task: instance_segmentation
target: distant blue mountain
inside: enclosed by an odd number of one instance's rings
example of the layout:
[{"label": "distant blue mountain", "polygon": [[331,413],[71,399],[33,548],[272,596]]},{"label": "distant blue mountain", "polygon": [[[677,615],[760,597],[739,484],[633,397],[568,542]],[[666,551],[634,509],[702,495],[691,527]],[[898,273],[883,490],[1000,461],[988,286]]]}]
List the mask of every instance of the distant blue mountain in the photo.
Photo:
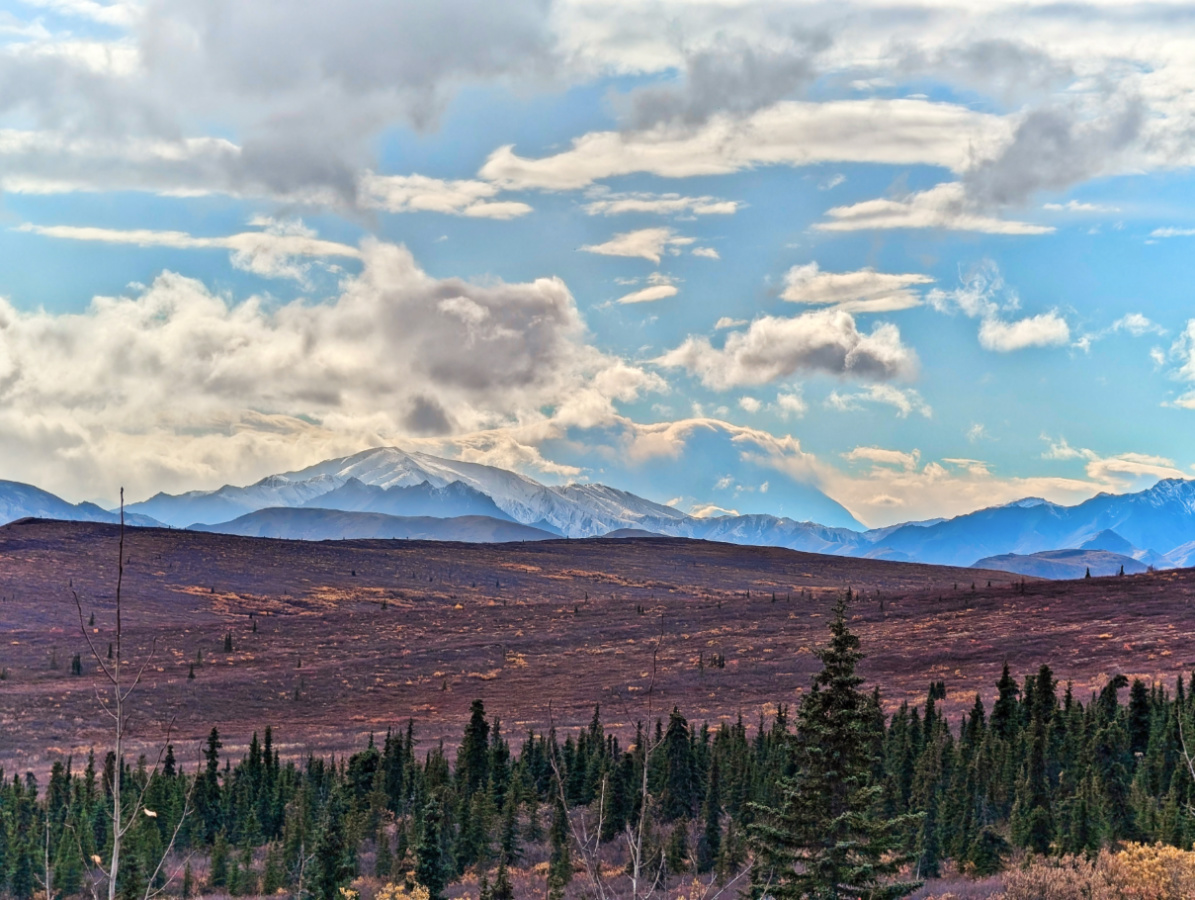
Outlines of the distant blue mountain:
[{"label": "distant blue mountain", "polygon": [[495,543],[557,539],[557,535],[505,519],[476,515],[452,517],[396,516],[372,512],[358,512],[312,508],[268,508],[247,514],[229,522],[212,525],[196,524],[191,530],[254,537],[264,537],[297,540],[392,539],[453,541],[472,543]]},{"label": "distant blue mountain", "polygon": [[[762,513],[697,516],[603,484],[544,485],[525,476],[499,468],[391,448],[380,448],[317,464],[300,471],[269,476],[252,485],[174,495],[160,494],[127,508],[130,524],[166,524],[177,527],[227,525],[260,510],[272,510],[270,522],[282,522],[280,508],[454,521],[475,517],[524,526],[541,533],[571,537],[648,533],[866,558],[965,566],[987,558],[1068,550],[1111,553],[1157,568],[1195,564],[1195,480],[1167,479],[1146,490],[1126,495],[1101,494],[1075,506],[1063,506],[1033,497],[951,518],[913,522],[866,531]],[[73,505],[28,485],[0,481],[0,522],[30,515],[115,522],[115,515],[92,504]],[[348,529],[351,519],[324,517],[317,533],[332,536],[336,522]],[[843,517],[814,497],[809,503],[839,521]],[[436,533],[451,535],[453,526],[444,525]],[[799,496],[789,493],[784,505],[795,503]],[[461,534],[479,534],[474,527]],[[765,495],[783,493],[775,487]]]},{"label": "distant blue mountain", "polygon": [[1195,540],[1195,480],[1166,479],[1145,491],[1123,495],[1103,493],[1070,508],[1036,499],[985,509],[927,526],[906,525],[891,531],[874,545],[926,563],[967,566],[979,559],[1010,553],[1027,555],[1049,550],[1077,548],[1109,530],[1135,550],[1152,551],[1162,557],[1181,546]]},{"label": "distant blue mountain", "polygon": [[426,481],[414,486],[394,486],[389,488],[365,483],[356,478],[350,478],[339,487],[303,503],[300,507],[362,512],[373,512],[396,516],[419,516],[444,518],[464,516],[485,516],[506,521],[515,520],[502,510],[489,496],[460,482],[452,482],[442,487],[435,487]]},{"label": "distant blue mountain", "polygon": [[1037,553],[1028,555],[1006,554],[985,558],[976,562],[974,568],[1004,571],[1036,577],[1061,580],[1084,578],[1088,573],[1093,577],[1139,574],[1147,571],[1147,565],[1128,556],[1103,550],[1065,549]]},{"label": "distant blue mountain", "polygon": [[[23,518],[32,517],[76,521],[85,521],[115,523],[119,521],[118,513],[111,512],[91,503],[71,504],[51,493],[27,484],[10,481],[0,481],[0,525]],[[144,515],[129,514],[125,519],[130,525],[145,526],[154,526],[162,524]]]}]

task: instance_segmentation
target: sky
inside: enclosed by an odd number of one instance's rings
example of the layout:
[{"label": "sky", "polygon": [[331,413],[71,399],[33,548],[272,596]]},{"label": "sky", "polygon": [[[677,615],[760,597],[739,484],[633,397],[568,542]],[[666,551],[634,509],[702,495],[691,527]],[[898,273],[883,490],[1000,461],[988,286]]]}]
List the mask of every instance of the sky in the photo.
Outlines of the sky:
[{"label": "sky", "polygon": [[1176,2],[775,2],[771,0],[336,0],[0,0],[0,478],[32,483],[77,502],[241,484],[375,446],[396,446],[515,469],[545,482],[600,481],[704,516],[725,511],[828,518],[825,494],[868,527],[966,512],[1032,495],[1071,504],[1099,492],[1140,490],[1160,478],[1195,476],[1195,255],[1195,5]]}]

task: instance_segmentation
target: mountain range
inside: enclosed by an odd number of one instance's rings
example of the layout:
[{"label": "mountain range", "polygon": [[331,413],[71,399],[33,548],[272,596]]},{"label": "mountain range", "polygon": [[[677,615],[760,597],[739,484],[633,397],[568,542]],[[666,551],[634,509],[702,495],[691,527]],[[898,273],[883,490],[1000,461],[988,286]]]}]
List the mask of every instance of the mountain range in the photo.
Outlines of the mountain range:
[{"label": "mountain range", "polygon": [[[163,493],[125,507],[130,523],[233,533],[321,539],[344,537],[413,537],[481,541],[595,537],[613,533],[647,533],[744,544],[779,546],[816,553],[961,566],[1001,557],[1001,568],[1036,575],[1030,569],[1072,572],[1072,567],[1032,557],[1053,551],[1075,550],[1127,559],[1126,573],[1140,567],[1175,567],[1195,564],[1195,481],[1167,479],[1144,491],[1120,495],[1103,493],[1075,506],[1062,506],[1035,497],[958,516],[864,530],[762,514],[699,517],[600,483],[550,486],[505,469],[392,448],[376,448],[295,471],[269,476],[254,484],[172,495]],[[40,489],[14,482],[0,482],[0,522],[27,516],[114,522],[115,514],[91,503],[72,505]],[[1098,569],[1113,563],[1100,555]]]}]

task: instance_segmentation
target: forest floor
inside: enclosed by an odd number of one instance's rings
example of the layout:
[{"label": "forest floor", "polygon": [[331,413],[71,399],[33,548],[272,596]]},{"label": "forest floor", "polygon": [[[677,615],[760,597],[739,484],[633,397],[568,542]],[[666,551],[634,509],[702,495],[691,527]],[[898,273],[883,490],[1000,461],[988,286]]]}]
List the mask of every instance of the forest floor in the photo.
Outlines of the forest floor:
[{"label": "forest floor", "polygon": [[[586,724],[599,703],[606,727],[630,733],[637,720],[654,720],[677,706],[691,721],[715,724],[741,716],[751,725],[807,691],[833,601],[849,587],[856,596],[850,614],[867,656],[859,669],[870,684],[880,684],[886,708],[922,702],[929,682],[944,680],[949,715],[969,709],[978,690],[988,703],[1005,659],[1019,679],[1045,662],[1085,700],[1116,672],[1168,684],[1195,667],[1195,569],[1065,582],[1022,580],[1006,573],[867,560],[668,538],[566,540],[495,545],[392,541],[290,542],[159,529],[128,529],[123,599],[126,672],[135,671],[155,648],[134,698],[133,738],[144,747],[156,746],[171,723],[176,752],[186,762],[213,725],[219,726],[227,754],[240,755],[251,734],[270,724],[283,755],[347,753],[413,718],[425,747],[441,739],[453,751],[472,700],[480,697],[515,742],[528,730]],[[113,638],[118,529],[98,524],[27,520],[0,529],[0,763],[6,771],[44,771],[53,760],[107,746],[111,724],[96,703],[102,677],[82,633],[73,595],[77,592],[89,638],[104,657]],[[71,674],[74,654],[81,656],[82,676]]]}]

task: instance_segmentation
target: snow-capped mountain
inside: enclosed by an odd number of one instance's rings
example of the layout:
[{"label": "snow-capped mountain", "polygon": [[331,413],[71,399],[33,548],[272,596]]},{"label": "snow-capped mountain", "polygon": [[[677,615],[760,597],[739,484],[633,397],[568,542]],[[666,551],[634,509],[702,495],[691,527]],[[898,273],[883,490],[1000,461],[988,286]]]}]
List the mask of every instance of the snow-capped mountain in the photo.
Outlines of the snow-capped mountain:
[{"label": "snow-capped mountain", "polygon": [[[981,559],[1012,554],[1023,556],[1066,550],[1114,553],[1157,568],[1195,564],[1195,481],[1169,479],[1147,490],[1127,495],[1102,494],[1069,508],[1038,498],[1029,498],[948,519],[932,519],[865,531],[763,514],[698,517],[619,489],[600,484],[545,485],[526,476],[496,467],[391,448],[377,448],[291,472],[273,475],[251,485],[173,495],[161,494],[127,508],[130,523],[209,527],[214,530],[257,511],[268,510],[272,529],[301,529],[301,523],[286,525],[287,510],[324,510],[375,516],[430,517],[446,521],[469,516],[510,522],[574,539],[627,531],[788,548],[828,554],[968,566]],[[30,516],[115,521],[115,514],[86,503],[75,506],[28,485],[0,481],[0,522]],[[320,527],[326,530],[341,520],[329,515]]]},{"label": "snow-capped mountain", "polygon": [[1144,491],[1121,495],[1102,493],[1082,503],[1068,507],[1036,499],[985,509],[927,526],[905,526],[892,530],[874,545],[903,554],[907,558],[925,562],[953,565],[971,565],[975,560],[1010,553],[1029,555],[1045,551],[1081,548],[1107,530],[1124,541],[1132,557],[1148,564],[1177,564],[1168,554],[1195,539],[1195,480],[1167,479]]},{"label": "snow-capped mountain", "polygon": [[[544,485],[526,476],[496,467],[391,448],[378,448],[342,458],[329,460],[299,471],[273,475],[247,487],[226,486],[211,492],[194,492],[173,496],[162,493],[129,508],[176,527],[226,522],[256,510],[279,507],[344,507],[338,498],[352,482],[392,493],[397,489],[446,490],[457,484],[489,499],[499,512],[517,522],[579,538],[600,535],[619,528],[633,528],[673,534],[684,522],[699,521],[677,510],[607,486],[595,484],[575,484],[558,487]],[[394,508],[376,509],[393,514]]]}]

